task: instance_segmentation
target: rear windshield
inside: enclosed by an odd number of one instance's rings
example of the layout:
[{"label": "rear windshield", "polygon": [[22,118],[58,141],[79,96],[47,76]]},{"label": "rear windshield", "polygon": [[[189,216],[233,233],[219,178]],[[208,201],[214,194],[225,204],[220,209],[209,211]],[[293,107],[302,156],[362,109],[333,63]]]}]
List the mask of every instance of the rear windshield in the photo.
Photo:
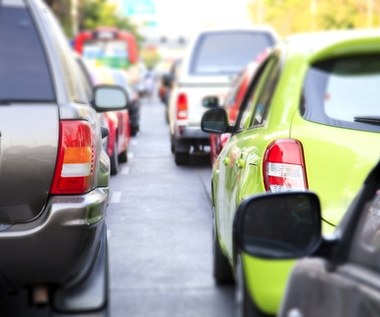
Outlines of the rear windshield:
[{"label": "rear windshield", "polygon": [[311,67],[306,77],[304,92],[304,117],[310,120],[330,125],[372,131],[380,131],[380,109],[379,105],[380,69],[380,55],[341,58],[319,63]]},{"label": "rear windshield", "polygon": [[0,102],[15,101],[50,101],[54,100],[54,94],[48,67],[40,40],[30,16],[25,8],[17,7],[8,7],[0,5]]},{"label": "rear windshield", "polygon": [[194,75],[234,75],[266,49],[274,45],[274,41],[272,37],[269,33],[251,32],[222,32],[218,33],[207,33],[200,37],[195,50],[191,64],[190,73]]}]

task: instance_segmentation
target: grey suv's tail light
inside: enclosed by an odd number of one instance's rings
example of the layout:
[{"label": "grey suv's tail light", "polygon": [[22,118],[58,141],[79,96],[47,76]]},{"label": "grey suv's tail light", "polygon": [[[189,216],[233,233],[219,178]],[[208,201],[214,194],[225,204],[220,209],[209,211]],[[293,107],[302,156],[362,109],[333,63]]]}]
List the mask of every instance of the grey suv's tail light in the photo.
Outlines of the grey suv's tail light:
[{"label": "grey suv's tail light", "polygon": [[95,156],[94,149],[94,143],[95,137],[93,129],[89,122],[80,120],[64,120],[60,122],[60,134],[57,161],[52,185],[50,191],[51,194],[79,194],[84,193],[92,189],[94,181],[94,160]]}]

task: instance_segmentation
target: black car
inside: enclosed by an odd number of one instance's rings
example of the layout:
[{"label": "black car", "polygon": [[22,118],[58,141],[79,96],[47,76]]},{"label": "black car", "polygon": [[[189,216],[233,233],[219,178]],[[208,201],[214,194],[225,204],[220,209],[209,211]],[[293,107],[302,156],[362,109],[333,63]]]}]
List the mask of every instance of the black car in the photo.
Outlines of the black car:
[{"label": "black car", "polygon": [[268,259],[299,259],[288,282],[286,295],[283,301],[280,316],[285,317],[327,316],[342,317],[363,317],[380,316],[380,161],[370,174],[333,235],[329,237],[321,237],[321,209],[318,197],[310,192],[296,192],[276,194],[266,194],[246,199],[238,208],[234,229],[236,242],[239,248],[251,255]]}]

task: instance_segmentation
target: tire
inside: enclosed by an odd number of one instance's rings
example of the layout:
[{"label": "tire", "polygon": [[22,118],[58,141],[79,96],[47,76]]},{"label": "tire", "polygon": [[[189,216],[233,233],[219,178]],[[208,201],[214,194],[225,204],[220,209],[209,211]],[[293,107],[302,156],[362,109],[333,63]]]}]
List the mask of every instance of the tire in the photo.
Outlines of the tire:
[{"label": "tire", "polygon": [[111,175],[116,175],[118,173],[119,169],[119,160],[117,152],[118,146],[117,147],[117,142],[114,143],[114,148],[112,156],[110,157],[111,169]]},{"label": "tire", "polygon": [[174,138],[171,134],[170,137],[171,151],[172,154],[175,154],[175,147]]},{"label": "tire", "polygon": [[219,239],[217,237],[216,228],[214,222],[213,237],[213,275],[215,280],[218,285],[230,285],[234,283],[234,275],[233,277],[231,266],[227,258],[223,253],[220,247]]},{"label": "tire", "polygon": [[252,299],[249,293],[248,293],[245,281],[241,255],[239,254],[236,261],[236,272],[235,277],[236,275],[235,299],[235,317],[270,317],[270,315],[263,313],[256,305]]},{"label": "tire", "polygon": [[128,160],[128,149],[126,149],[126,150],[119,154],[118,157],[118,161],[122,163],[126,163]]},{"label": "tire", "polygon": [[181,152],[175,151],[174,156],[175,154],[175,161],[176,165],[188,165],[190,160],[190,154],[187,152]]},{"label": "tire", "polygon": [[131,129],[131,135],[132,137],[137,135],[138,130],[139,132],[139,127],[137,126],[132,126]]}]

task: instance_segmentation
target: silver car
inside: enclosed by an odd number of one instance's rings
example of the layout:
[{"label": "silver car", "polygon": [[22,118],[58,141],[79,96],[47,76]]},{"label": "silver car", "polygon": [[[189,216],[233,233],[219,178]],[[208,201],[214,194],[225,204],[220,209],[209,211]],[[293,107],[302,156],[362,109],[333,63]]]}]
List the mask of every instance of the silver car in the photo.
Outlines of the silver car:
[{"label": "silver car", "polygon": [[39,0],[2,0],[0,4],[0,231],[0,293],[27,289],[30,293],[31,305],[50,304],[52,310],[61,313],[74,313],[77,317],[89,311],[96,312],[98,316],[106,316],[108,309],[108,271],[107,240],[105,218],[109,192],[109,159],[102,147],[102,137],[107,135],[107,130],[102,128],[95,110],[104,111],[127,108],[127,98],[124,92],[117,87],[99,86],[92,89],[87,85],[64,36],[56,20],[44,3]]}]

